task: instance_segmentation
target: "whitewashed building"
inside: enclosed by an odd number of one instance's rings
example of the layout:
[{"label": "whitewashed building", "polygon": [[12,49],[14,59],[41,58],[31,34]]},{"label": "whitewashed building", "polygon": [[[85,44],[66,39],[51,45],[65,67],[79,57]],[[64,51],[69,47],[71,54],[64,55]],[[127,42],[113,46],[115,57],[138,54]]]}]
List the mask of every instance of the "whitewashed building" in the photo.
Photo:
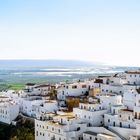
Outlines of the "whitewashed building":
[{"label": "whitewashed building", "polygon": [[106,94],[100,94],[97,96],[95,97],[98,98],[100,100],[100,104],[109,111],[110,111],[111,107],[115,105],[122,105],[122,96],[121,95],[117,95],[112,93],[108,94],[110,93]]},{"label": "whitewashed building", "polygon": [[39,120],[35,120],[35,140],[82,140],[82,135],[85,130],[87,126],[87,124],[83,123],[79,120],[74,117],[73,114],[69,113],[64,113],[56,116],[54,116],[52,120],[43,121]]},{"label": "whitewashed building", "polygon": [[0,96],[0,122],[6,123],[7,124],[11,124],[13,120],[15,120],[19,114],[19,105],[8,97],[4,96]]},{"label": "whitewashed building", "polygon": [[66,97],[71,96],[76,97],[84,95],[87,93],[88,93],[89,89],[89,86],[87,82],[75,82],[77,83],[65,84],[61,85],[57,90],[57,98],[59,102],[59,105],[62,106],[66,105],[65,100],[66,102]]},{"label": "whitewashed building", "polygon": [[80,96],[85,94],[88,90],[88,85],[87,84],[82,82],[83,83],[80,82],[76,82],[78,83],[66,84],[62,85],[58,90],[58,92],[57,96],[58,100],[65,100],[65,97],[68,96]]},{"label": "whitewashed building", "polygon": [[126,72],[126,79],[128,84],[133,85],[140,85],[140,71],[129,71],[131,72]]},{"label": "whitewashed building", "polygon": [[40,117],[44,114],[48,113],[52,113],[58,110],[58,106],[56,101],[52,100],[46,100],[38,99],[34,100],[36,99],[21,98],[20,103],[20,112],[25,115],[35,118],[38,116],[40,116]]},{"label": "whitewashed building", "polygon": [[104,123],[104,114],[107,113],[107,109],[104,108],[101,104],[96,102],[97,103],[90,103],[86,102],[88,103],[80,103],[79,108],[74,108],[73,111],[76,117],[80,119],[84,122],[88,123],[88,126],[102,126]]},{"label": "whitewashed building", "polygon": [[49,92],[53,89],[55,89],[55,86],[54,85],[46,84],[35,84],[30,83],[26,84],[26,86],[24,92],[25,90],[25,95],[35,96],[36,95],[42,95],[43,96],[48,95]]}]

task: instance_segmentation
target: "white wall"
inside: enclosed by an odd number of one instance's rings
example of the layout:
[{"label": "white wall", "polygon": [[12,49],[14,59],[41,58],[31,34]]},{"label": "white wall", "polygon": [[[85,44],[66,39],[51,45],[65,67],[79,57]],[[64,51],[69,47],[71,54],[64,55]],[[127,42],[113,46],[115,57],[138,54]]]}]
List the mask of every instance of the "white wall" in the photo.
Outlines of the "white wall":
[{"label": "white wall", "polygon": [[126,138],[127,139],[129,139],[130,136],[135,135],[136,135],[136,129],[129,129],[125,128],[113,127],[109,127],[118,133],[122,136]]}]

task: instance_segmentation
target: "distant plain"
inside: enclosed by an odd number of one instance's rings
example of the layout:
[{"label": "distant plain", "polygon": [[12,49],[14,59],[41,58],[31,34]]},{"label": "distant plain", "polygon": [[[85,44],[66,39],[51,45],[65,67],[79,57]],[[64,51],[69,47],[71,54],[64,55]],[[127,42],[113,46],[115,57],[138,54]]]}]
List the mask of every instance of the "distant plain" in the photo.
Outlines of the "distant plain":
[{"label": "distant plain", "polygon": [[98,75],[106,75],[125,71],[133,69],[139,69],[135,67],[126,67],[112,66],[108,66],[103,64],[84,62],[75,60],[0,60],[0,90],[4,90],[11,89],[18,90],[23,89],[25,84],[30,82],[33,83],[53,83],[69,81],[83,79],[91,79]]}]

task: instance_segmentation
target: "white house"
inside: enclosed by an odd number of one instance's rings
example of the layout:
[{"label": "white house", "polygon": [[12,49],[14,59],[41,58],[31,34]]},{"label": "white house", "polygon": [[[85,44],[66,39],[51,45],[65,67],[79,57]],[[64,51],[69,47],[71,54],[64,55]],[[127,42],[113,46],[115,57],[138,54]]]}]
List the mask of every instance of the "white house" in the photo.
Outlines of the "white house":
[{"label": "white house", "polygon": [[49,92],[53,89],[55,89],[55,86],[54,85],[46,84],[36,84],[28,83],[26,86],[25,91],[24,89],[25,93],[26,94],[31,96],[36,95],[42,95],[43,96],[48,95]]},{"label": "white house", "polygon": [[61,85],[57,90],[57,98],[59,102],[60,107],[61,106],[66,104],[65,103],[66,97],[71,96],[76,97],[84,95],[89,91],[89,86],[87,82],[75,82],[77,83],[65,84]]},{"label": "white house", "polygon": [[82,140],[82,135],[85,130],[87,126],[87,124],[83,123],[79,120],[76,119],[73,115],[74,114],[68,113],[63,113],[65,114],[60,114],[56,116],[53,117],[53,120],[44,121],[36,120],[35,121],[35,140]]},{"label": "white house", "polygon": [[107,113],[107,109],[104,109],[104,108],[101,104],[97,103],[80,103],[79,108],[74,108],[73,111],[76,117],[80,119],[84,122],[88,123],[88,126],[102,126],[104,122],[104,114]]},{"label": "white house", "polygon": [[68,96],[80,96],[85,94],[88,90],[88,85],[86,83],[82,82],[79,82],[75,83],[62,85],[58,90],[58,92],[57,96],[58,100],[65,100],[65,97]]},{"label": "white house", "polygon": [[20,112],[25,115],[32,117],[36,117],[36,113],[39,112],[39,108],[42,103],[43,105],[43,100],[35,100],[28,98],[30,99],[26,98],[20,98],[19,102],[20,106]]},{"label": "white house", "polygon": [[50,113],[48,112],[54,112],[58,110],[58,105],[57,101],[53,100],[48,100],[44,101],[44,102],[40,108],[40,112],[46,113],[46,112]]},{"label": "white house", "polygon": [[11,124],[12,121],[16,119],[19,114],[19,105],[12,100],[8,97],[4,96],[0,96],[0,122],[7,123],[7,124]]},{"label": "white house", "polygon": [[116,85],[110,84],[112,85],[108,84],[101,84],[101,92],[105,94],[110,93],[123,94],[124,93],[124,89],[123,85]]},{"label": "white house", "polygon": [[106,94],[100,94],[95,97],[98,98],[100,100],[100,104],[102,104],[102,106],[108,110],[109,112],[111,108],[111,106],[116,105],[122,105],[122,96],[121,95],[117,95],[112,93],[108,94],[110,93]]},{"label": "white house", "polygon": [[52,113],[58,110],[58,106],[56,101],[50,100],[40,100],[42,99],[37,100],[25,98],[21,98],[20,103],[20,112],[25,115],[36,118],[36,117],[40,115],[41,117],[41,114],[48,113]]},{"label": "white house", "polygon": [[126,79],[128,84],[133,85],[140,85],[140,71],[129,71],[131,72],[126,72]]},{"label": "white house", "polygon": [[129,90],[125,91],[125,92],[123,96],[123,104],[129,108],[129,109],[133,110],[134,108],[135,105],[136,107],[136,97],[138,94],[139,93],[135,90]]}]

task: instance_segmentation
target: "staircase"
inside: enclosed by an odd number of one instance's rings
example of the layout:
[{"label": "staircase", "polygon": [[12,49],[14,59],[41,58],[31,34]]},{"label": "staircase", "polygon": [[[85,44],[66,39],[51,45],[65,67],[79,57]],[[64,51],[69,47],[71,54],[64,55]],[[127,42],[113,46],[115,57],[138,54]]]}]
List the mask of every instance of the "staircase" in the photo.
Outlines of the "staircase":
[{"label": "staircase", "polygon": [[113,128],[108,127],[108,131],[109,130],[115,134],[123,140],[128,140],[125,138],[121,135],[112,129]]}]

